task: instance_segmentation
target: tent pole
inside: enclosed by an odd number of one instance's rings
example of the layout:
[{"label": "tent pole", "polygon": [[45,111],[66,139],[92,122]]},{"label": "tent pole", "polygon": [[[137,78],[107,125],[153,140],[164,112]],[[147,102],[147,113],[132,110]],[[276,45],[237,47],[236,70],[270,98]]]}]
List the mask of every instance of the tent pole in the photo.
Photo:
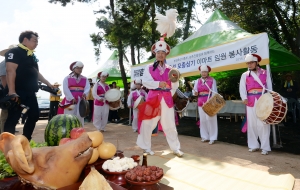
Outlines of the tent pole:
[{"label": "tent pole", "polygon": [[129,110],[129,124],[127,125],[131,125],[131,111],[132,111],[130,107]]},{"label": "tent pole", "polygon": [[276,128],[275,124],[272,124],[272,128],[273,138],[273,148],[281,148],[283,147],[279,144],[277,144],[276,129]]},{"label": "tent pole", "polygon": [[[277,127],[273,124],[271,125],[272,127],[273,143],[273,148],[281,148],[282,146],[278,144],[277,143],[276,128]],[[268,64],[266,65],[267,75],[269,79],[270,77],[271,81],[269,81],[269,84],[267,80],[267,87],[269,90],[273,90],[272,85],[273,82],[272,79],[270,65]]]}]

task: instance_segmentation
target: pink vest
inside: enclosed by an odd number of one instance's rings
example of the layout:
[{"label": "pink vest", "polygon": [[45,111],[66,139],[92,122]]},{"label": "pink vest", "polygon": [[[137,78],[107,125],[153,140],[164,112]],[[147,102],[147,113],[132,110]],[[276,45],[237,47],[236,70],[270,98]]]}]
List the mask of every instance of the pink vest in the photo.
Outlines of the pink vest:
[{"label": "pink vest", "polygon": [[132,96],[133,102],[132,101],[132,105],[133,107],[134,103],[139,96],[142,96],[145,98],[146,94],[146,92],[145,91],[141,89],[140,91],[140,95],[138,94],[137,90],[133,92]]},{"label": "pink vest", "polygon": [[[147,100],[151,99],[157,96],[158,96],[158,99],[160,102],[163,96],[166,103],[169,108],[173,107],[174,103],[173,102],[171,91],[161,90],[150,89],[148,95]],[[168,74],[171,68],[167,66],[163,74],[161,76],[159,72],[160,72],[158,68],[153,71],[153,66],[152,64],[149,68],[149,71],[151,75],[155,82],[156,81],[165,81],[171,88],[171,82],[169,79]]]},{"label": "pink vest", "polygon": [[[262,89],[261,85],[257,82],[254,79],[251,75],[249,77],[249,71],[247,71],[246,78],[246,88],[248,93],[249,90],[254,89]],[[259,99],[262,94],[261,93],[257,94],[248,94],[247,92],[247,97],[248,102],[247,106],[252,107],[254,106],[255,100],[255,99]],[[263,69],[259,69],[258,72],[260,73],[258,77],[261,81],[264,86],[266,87],[266,83],[267,75],[266,71]]]},{"label": "pink vest", "polygon": [[[105,92],[109,90],[109,87],[106,83],[105,86],[105,91],[102,86],[97,83],[98,87],[97,88],[97,95],[101,97],[104,97],[105,93]],[[99,106],[103,106],[104,104],[104,102],[102,101],[100,101],[96,99],[95,98],[94,103],[95,105]],[[107,104],[108,102],[106,101],[105,103]]]},{"label": "pink vest", "polygon": [[[71,92],[71,93],[76,100],[77,101],[78,101],[78,97],[82,97],[83,93],[84,93],[84,89],[86,85],[86,82],[87,78],[82,76],[81,77],[81,78],[79,82],[77,83],[76,79],[71,77],[68,78],[68,87]],[[71,102],[67,100],[66,99],[65,105],[70,104]]]},{"label": "pink vest", "polygon": [[[209,90],[205,84],[201,82],[203,81],[202,80],[200,77],[198,80],[198,84],[197,89],[199,94],[198,97],[198,106],[203,106],[203,104],[207,101],[209,97],[208,98],[208,94],[206,95],[200,95],[201,92],[209,92]],[[213,82],[213,78],[212,77],[207,77],[206,82],[206,84],[210,87],[208,88],[212,89]]]}]

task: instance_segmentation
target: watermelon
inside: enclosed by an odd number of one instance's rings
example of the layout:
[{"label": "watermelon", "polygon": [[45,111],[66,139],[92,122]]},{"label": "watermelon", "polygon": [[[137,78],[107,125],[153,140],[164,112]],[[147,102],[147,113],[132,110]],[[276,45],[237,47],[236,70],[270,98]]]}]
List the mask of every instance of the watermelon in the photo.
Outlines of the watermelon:
[{"label": "watermelon", "polygon": [[46,127],[44,135],[45,142],[46,142],[48,146],[58,146],[61,139],[64,138],[70,138],[70,132],[73,128],[77,128],[82,126],[80,121],[79,120],[75,115],[65,114],[61,114],[54,116],[49,122]]}]

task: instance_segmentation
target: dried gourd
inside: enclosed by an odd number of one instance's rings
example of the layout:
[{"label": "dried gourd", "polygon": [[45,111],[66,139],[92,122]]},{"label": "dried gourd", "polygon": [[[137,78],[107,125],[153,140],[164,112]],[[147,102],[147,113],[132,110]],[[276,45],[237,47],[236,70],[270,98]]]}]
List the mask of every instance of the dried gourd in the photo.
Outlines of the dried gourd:
[{"label": "dried gourd", "polygon": [[112,190],[111,186],[108,183],[104,177],[93,167],[91,167],[91,171],[90,172],[85,178],[81,185],[80,184],[79,190]]}]

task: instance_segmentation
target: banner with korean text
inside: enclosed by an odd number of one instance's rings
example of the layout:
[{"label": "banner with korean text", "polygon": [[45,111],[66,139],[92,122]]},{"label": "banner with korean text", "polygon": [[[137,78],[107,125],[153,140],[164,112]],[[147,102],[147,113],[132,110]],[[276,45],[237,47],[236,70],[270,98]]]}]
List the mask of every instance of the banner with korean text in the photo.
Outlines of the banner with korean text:
[{"label": "banner with korean text", "polygon": [[[269,39],[267,33],[261,33],[253,36],[244,38],[239,40],[227,43],[217,46],[199,50],[189,53],[183,54],[168,58],[167,56],[167,64],[179,70],[182,76],[190,76],[199,75],[199,66],[206,64],[212,68],[212,72],[218,72],[243,68],[247,68],[244,59],[245,55],[249,53],[254,53],[259,55],[263,58],[259,65],[264,65],[269,64]],[[154,62],[147,62],[147,63],[135,65],[131,67],[131,80],[142,78],[144,69],[147,64],[151,64]]]}]

